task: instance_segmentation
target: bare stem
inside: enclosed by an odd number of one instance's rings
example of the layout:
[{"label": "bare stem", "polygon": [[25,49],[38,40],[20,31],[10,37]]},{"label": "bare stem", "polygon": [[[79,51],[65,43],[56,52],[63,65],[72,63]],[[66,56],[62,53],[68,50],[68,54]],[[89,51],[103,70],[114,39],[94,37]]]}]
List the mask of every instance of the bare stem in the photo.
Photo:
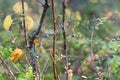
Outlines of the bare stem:
[{"label": "bare stem", "polygon": [[0,54],[0,58],[2,62],[5,66],[13,78],[15,80],[16,80],[16,78],[14,74],[8,66],[6,62],[4,60]]},{"label": "bare stem", "polygon": [[90,53],[92,57],[93,55],[93,40],[94,30],[93,27],[90,31]]},{"label": "bare stem", "polygon": [[[24,17],[25,13],[24,4],[24,0],[22,0],[22,11],[23,23],[24,36],[25,40],[25,48],[27,45],[27,35],[25,23],[25,15]],[[25,59],[28,64],[29,64],[29,61],[27,56],[27,52],[26,50]],[[20,24],[21,28],[23,27],[21,26]]]},{"label": "bare stem", "polygon": [[57,74],[56,61],[56,56],[55,58],[56,50],[56,22],[55,17],[54,4],[54,0],[50,0],[52,1],[52,11],[53,19],[54,31],[53,44],[53,55],[52,53],[53,59],[53,68],[54,76],[54,80],[57,80]]},{"label": "bare stem", "polygon": [[36,70],[37,80],[41,80],[40,67],[40,65],[38,59],[35,59],[36,66]]},{"label": "bare stem", "polygon": [[[64,23],[65,25],[65,8],[66,10],[65,0],[62,1],[63,9],[63,13],[62,24],[62,28],[64,41],[64,45],[63,49],[64,47],[64,52],[63,52],[65,56],[67,57],[66,44],[66,36],[65,27]],[[68,61],[66,57],[66,64],[67,64],[67,60]]]},{"label": "bare stem", "polygon": [[[38,28],[34,33],[32,36],[31,38],[30,36],[29,49],[32,50],[34,46],[33,43],[33,42],[36,37],[40,32],[44,19],[46,15],[47,9],[48,9],[50,5],[48,4],[48,0],[45,0],[45,4],[43,5],[44,9],[43,8],[42,16],[41,16]],[[31,63],[33,70],[33,71],[35,74],[37,69],[36,68],[38,65],[35,64],[36,59],[35,58],[34,54],[35,53],[31,54]],[[39,71],[38,72],[39,74]]]},{"label": "bare stem", "polygon": [[[63,54],[66,56],[65,59],[65,63],[67,68],[66,71],[67,73],[68,67],[68,59],[67,54],[68,56],[67,52],[66,48],[67,49],[66,41],[66,37],[65,26],[65,8],[66,10],[65,0],[62,0],[63,13],[62,11],[63,15],[62,18],[63,16],[62,21],[62,29],[64,41],[63,47],[64,46],[63,48],[64,50]],[[66,79],[69,80],[68,77],[68,75],[66,75]]]},{"label": "bare stem", "polygon": [[33,46],[33,42],[36,37],[40,32],[44,19],[48,8],[49,8],[50,4],[48,4],[48,0],[45,0],[45,4],[42,6],[44,7],[41,18],[40,19],[39,25],[37,30],[35,31],[30,40],[30,44],[29,48],[31,49]]},{"label": "bare stem", "polygon": [[91,57],[90,66],[89,64],[90,69],[96,72],[96,69],[94,63],[94,59],[93,58],[95,55],[93,50],[95,50],[93,48],[94,44],[93,43],[94,31],[95,30],[93,26],[91,26],[90,31],[90,53]]},{"label": "bare stem", "polygon": [[36,0],[43,6],[44,5],[40,0]]},{"label": "bare stem", "polygon": [[25,22],[25,18],[24,13],[25,15],[24,6],[24,0],[22,0],[22,11],[23,23],[24,35],[25,39],[25,43],[27,46],[27,42],[26,31]]}]

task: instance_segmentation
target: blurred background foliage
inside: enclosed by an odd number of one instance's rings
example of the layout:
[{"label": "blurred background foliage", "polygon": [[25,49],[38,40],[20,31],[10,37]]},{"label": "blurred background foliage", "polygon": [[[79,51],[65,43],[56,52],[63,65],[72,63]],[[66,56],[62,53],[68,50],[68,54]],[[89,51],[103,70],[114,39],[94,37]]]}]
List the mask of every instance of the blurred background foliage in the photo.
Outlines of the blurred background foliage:
[{"label": "blurred background foliage", "polygon": [[[120,1],[118,0],[66,0],[66,15],[65,26],[67,42],[67,48],[68,58],[71,65],[70,66],[73,71],[73,80],[81,80],[85,79],[92,80],[120,80],[120,68],[119,70],[120,64],[120,32],[120,27],[119,29],[120,21]],[[23,47],[24,42],[22,34],[24,33],[18,33],[18,31],[20,32],[18,23],[15,23],[15,24],[11,26],[10,31],[5,31],[3,26],[3,22],[6,16],[10,14],[14,14],[13,10],[13,6],[18,0],[0,0],[0,6],[1,4],[0,11],[0,53],[11,68],[18,78],[18,80],[30,80],[32,74],[31,69],[32,71],[31,66],[27,65],[24,61],[26,59],[22,59],[22,61],[18,63],[11,63],[9,60],[10,55],[13,49],[17,47],[21,48],[25,51],[24,45]],[[45,80],[53,80],[52,68],[52,64],[50,56],[50,51],[52,47],[53,28],[52,15],[51,7],[50,7],[47,12],[44,23],[43,24],[42,31],[38,37],[39,38],[42,45],[42,47],[36,46],[36,52],[41,56],[43,56],[39,59],[40,65],[40,69],[45,71],[41,71],[42,77]],[[57,20],[56,25],[57,23],[57,53],[56,55],[58,60],[57,62],[59,74],[61,78],[61,80],[65,80],[64,75],[64,68],[61,64],[59,60],[60,60],[62,51],[63,51],[63,39],[61,27],[62,19],[62,9],[61,0],[54,0],[55,2],[55,12]],[[32,17],[34,21],[34,26],[30,31],[29,29],[28,34],[30,37],[37,28],[39,24],[40,17],[43,9],[42,5],[36,0],[25,0],[28,4],[29,8],[28,12],[26,14]],[[89,67],[90,63],[90,51],[91,31],[93,31],[94,32],[92,42],[93,40],[93,53],[100,57],[96,60],[94,60],[95,67],[98,72],[92,71]],[[7,72],[1,71],[3,72],[0,72],[0,80],[5,80],[10,79],[6,76]],[[0,62],[0,70],[4,68],[1,61]],[[44,5],[44,0],[40,0],[41,1]],[[92,58],[97,57],[93,56],[95,57],[91,57]],[[14,43],[12,42],[15,41]]]}]

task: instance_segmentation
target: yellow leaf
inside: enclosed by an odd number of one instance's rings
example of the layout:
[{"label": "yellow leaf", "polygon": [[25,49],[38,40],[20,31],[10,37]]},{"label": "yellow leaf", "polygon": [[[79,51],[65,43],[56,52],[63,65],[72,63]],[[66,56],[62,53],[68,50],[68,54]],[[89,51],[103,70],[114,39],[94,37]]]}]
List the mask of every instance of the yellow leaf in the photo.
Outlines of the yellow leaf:
[{"label": "yellow leaf", "polygon": [[17,48],[11,53],[11,58],[10,59],[12,62],[17,61],[23,56],[23,53],[21,49]]},{"label": "yellow leaf", "polygon": [[105,49],[102,49],[98,51],[98,53],[104,55],[108,55],[109,52]]},{"label": "yellow leaf", "polygon": [[76,20],[82,20],[82,18],[79,12],[76,12],[75,15]]},{"label": "yellow leaf", "polygon": [[13,21],[11,17],[11,15],[10,15],[6,16],[6,17],[3,23],[3,27],[6,28],[4,29],[8,31]]},{"label": "yellow leaf", "polygon": [[[13,11],[18,14],[22,14],[22,1],[18,1],[13,7]],[[26,12],[28,9],[28,5],[25,1],[24,3],[24,11]]]},{"label": "yellow leaf", "polygon": [[33,27],[34,23],[33,19],[29,16],[27,16],[29,15],[25,16],[25,26],[27,30],[29,30]]}]

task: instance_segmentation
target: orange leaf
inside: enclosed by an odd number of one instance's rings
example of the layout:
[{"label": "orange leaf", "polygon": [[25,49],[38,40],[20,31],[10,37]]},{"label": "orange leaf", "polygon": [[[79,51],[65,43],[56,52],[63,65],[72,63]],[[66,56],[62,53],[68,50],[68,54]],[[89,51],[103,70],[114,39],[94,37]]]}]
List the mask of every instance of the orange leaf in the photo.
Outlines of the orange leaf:
[{"label": "orange leaf", "polygon": [[40,41],[37,39],[36,38],[33,42],[33,44],[36,44],[34,45],[39,44],[40,44]]},{"label": "orange leaf", "polygon": [[112,17],[113,13],[111,12],[106,12],[105,15],[106,18],[109,19]]},{"label": "orange leaf", "polygon": [[21,58],[22,58],[23,54],[23,51],[21,49],[17,48],[11,53],[11,58],[10,59],[12,62],[17,61]]}]

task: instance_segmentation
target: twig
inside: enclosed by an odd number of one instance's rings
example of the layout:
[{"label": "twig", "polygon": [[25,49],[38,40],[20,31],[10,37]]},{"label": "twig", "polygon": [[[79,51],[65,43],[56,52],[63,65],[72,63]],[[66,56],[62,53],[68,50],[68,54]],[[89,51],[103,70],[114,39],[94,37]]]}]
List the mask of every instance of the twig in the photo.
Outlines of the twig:
[{"label": "twig", "polygon": [[[65,0],[62,0],[63,9],[63,13],[62,24],[62,28],[64,41],[64,48],[63,46],[64,50],[64,55],[67,57],[66,44],[66,36],[65,27],[64,23],[65,25],[65,8],[66,10]],[[66,65],[68,62],[66,57],[66,59]]]},{"label": "twig", "polygon": [[[93,40],[95,28],[94,26],[89,26],[91,27],[90,30],[90,51],[91,59],[90,63],[89,68],[95,72],[96,72],[96,68],[95,68],[93,56],[95,55],[94,52],[93,45],[94,47]],[[95,19],[94,17],[94,23],[96,21],[96,17],[94,15]]]},{"label": "twig", "polygon": [[43,6],[44,5],[40,0],[36,0]]},{"label": "twig", "polygon": [[24,13],[25,15],[24,6],[24,0],[22,0],[22,11],[23,23],[24,34],[25,40],[25,44],[27,47],[27,42],[26,31],[25,22],[25,18]]},{"label": "twig", "polygon": [[0,54],[0,58],[3,63],[13,78],[15,80],[16,80],[16,78],[14,74],[8,66],[6,62],[4,60]]},{"label": "twig", "polygon": [[40,19],[39,25],[37,30],[35,32],[30,39],[30,44],[29,48],[31,49],[33,46],[33,42],[36,37],[40,32],[44,19],[48,8],[49,8],[50,4],[48,4],[48,0],[45,0],[45,3],[43,7],[44,7],[41,18]]},{"label": "twig", "polygon": [[[32,36],[31,38],[30,36],[29,49],[32,50],[34,46],[33,43],[33,42],[36,37],[40,32],[44,19],[48,8],[49,8],[50,5],[48,4],[48,0],[45,0],[45,3],[43,7],[44,7],[41,18],[40,19],[39,25],[37,30],[36,30]],[[31,54],[31,60],[32,58],[31,63],[33,69],[33,73],[37,72],[36,71],[36,67],[35,60],[36,62],[34,55],[35,54]]]},{"label": "twig", "polygon": [[[66,38],[65,25],[64,26],[65,22],[65,8],[66,10],[65,0],[62,0],[63,13],[62,20],[62,28],[64,41],[63,47],[64,46],[63,48],[64,50],[63,54],[65,55],[65,63],[67,68],[66,71],[67,73],[68,68],[68,63],[67,50],[65,49],[67,49],[66,45],[67,47],[66,42]],[[66,73],[66,79],[69,80],[68,75]]]},{"label": "twig", "polygon": [[52,53],[53,59],[53,68],[54,76],[54,80],[57,80],[57,73],[56,60],[55,53],[56,55],[56,22],[55,17],[54,4],[54,0],[50,0],[52,1],[52,13],[53,19],[54,31],[53,44],[53,55]]},{"label": "twig", "polygon": [[49,57],[48,57],[45,62],[45,64],[42,70],[41,75],[42,76],[46,71],[49,65]]},{"label": "twig", "polygon": [[90,31],[90,53],[92,57],[93,55],[93,40],[94,30],[93,27]]},{"label": "twig", "polygon": [[[24,0],[22,0],[22,11],[23,23],[24,34],[25,42],[25,46],[27,46],[27,35],[25,23],[25,15],[24,17],[25,13],[24,4]],[[27,56],[27,52],[26,51],[25,58],[26,61],[29,65],[29,61]],[[20,26],[21,26],[21,25],[20,24]]]},{"label": "twig", "polygon": [[39,65],[38,59],[35,59],[36,66],[36,70],[37,80],[41,80],[40,67],[40,63]]},{"label": "twig", "polygon": [[[53,53],[54,52],[50,52],[50,56],[52,61],[54,62]],[[60,79],[59,75],[58,75],[57,76],[57,80],[61,80]],[[56,64],[56,69],[57,73],[58,74],[58,68]],[[63,65],[66,65],[64,63],[63,61]]]}]

